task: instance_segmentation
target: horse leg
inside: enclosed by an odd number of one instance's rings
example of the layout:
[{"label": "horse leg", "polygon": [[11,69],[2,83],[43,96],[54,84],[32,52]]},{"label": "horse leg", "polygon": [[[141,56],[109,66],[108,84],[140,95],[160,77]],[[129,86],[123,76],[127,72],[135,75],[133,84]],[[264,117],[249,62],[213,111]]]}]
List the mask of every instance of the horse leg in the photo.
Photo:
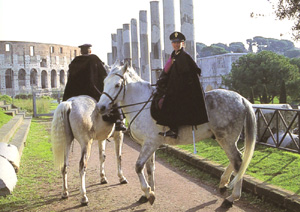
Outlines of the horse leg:
[{"label": "horse leg", "polygon": [[67,142],[64,156],[64,164],[61,170],[63,182],[62,190],[63,188],[62,195],[62,199],[67,199],[69,196],[67,180],[67,172],[69,164],[68,160],[69,156],[70,146],[71,146],[71,142]]},{"label": "horse leg", "polygon": [[[221,146],[224,150],[230,162],[230,164],[226,169],[223,175],[222,176],[220,184],[220,188],[224,187],[226,183],[227,184],[233,170],[237,173],[239,171],[242,161],[241,153],[237,148],[236,144],[237,140],[237,138],[231,138],[222,139],[218,139],[218,141]],[[222,206],[228,208],[232,206],[234,201],[239,199],[241,195],[242,181],[243,180],[240,180],[234,185],[232,194],[223,201]],[[233,141],[235,142],[230,142]]]},{"label": "horse leg", "polygon": [[140,181],[142,191],[144,191],[145,195],[140,198],[139,202],[143,203],[147,201],[149,201],[150,204],[153,204],[155,199],[155,196],[154,191],[151,190],[151,188],[147,182],[145,178],[144,172],[144,168],[145,164],[154,153],[156,151],[160,144],[152,143],[152,145],[150,141],[149,145],[145,140],[145,144],[143,145],[137,161],[135,169],[136,169],[136,172]]},{"label": "horse leg", "polygon": [[81,144],[81,150],[82,148],[81,155],[81,159],[79,163],[79,171],[81,179],[81,186],[80,191],[82,196],[81,203],[83,205],[87,205],[88,203],[88,199],[86,195],[85,177],[86,174],[87,164],[90,154],[91,148],[92,140],[89,140],[87,144]]},{"label": "horse leg", "polygon": [[114,140],[115,150],[117,162],[117,167],[119,180],[121,184],[127,184],[128,182],[123,173],[121,166],[121,161],[122,147],[124,134],[120,131],[115,131],[113,135]]},{"label": "horse leg", "polygon": [[155,151],[151,157],[150,157],[146,163],[146,167],[148,178],[148,183],[151,188],[152,191],[156,190],[155,189],[154,177],[155,165]]},{"label": "horse leg", "polygon": [[231,162],[226,168],[224,172],[221,177],[219,186],[219,190],[221,194],[224,194],[227,189],[226,185],[229,183],[231,175],[232,175],[233,169],[233,165],[232,167]]},{"label": "horse leg", "polygon": [[106,140],[102,140],[104,141],[98,141],[99,154],[100,168],[100,183],[103,184],[107,184],[108,182],[106,177],[104,168],[104,164],[106,157],[105,152],[106,144]]}]

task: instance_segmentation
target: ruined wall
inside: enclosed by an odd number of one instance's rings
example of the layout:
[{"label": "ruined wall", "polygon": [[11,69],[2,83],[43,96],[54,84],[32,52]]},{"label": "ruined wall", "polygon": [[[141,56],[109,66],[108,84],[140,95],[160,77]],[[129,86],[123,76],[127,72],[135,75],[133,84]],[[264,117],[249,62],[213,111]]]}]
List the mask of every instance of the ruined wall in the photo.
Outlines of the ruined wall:
[{"label": "ruined wall", "polygon": [[73,59],[80,54],[80,49],[76,47],[54,44],[37,43],[33,42],[7,41],[0,41],[0,93],[12,96],[22,93],[30,93],[32,88],[38,90],[49,89],[47,90],[58,89],[63,89],[66,83],[67,77],[68,66]]},{"label": "ruined wall", "polygon": [[200,58],[197,58],[197,65],[201,68],[202,72],[200,80],[202,84],[204,90],[207,90],[214,89],[222,87],[222,76],[225,76],[229,74],[231,70],[232,63],[233,63],[238,60],[240,56],[246,55],[246,53],[228,53],[226,54],[218,55]]}]

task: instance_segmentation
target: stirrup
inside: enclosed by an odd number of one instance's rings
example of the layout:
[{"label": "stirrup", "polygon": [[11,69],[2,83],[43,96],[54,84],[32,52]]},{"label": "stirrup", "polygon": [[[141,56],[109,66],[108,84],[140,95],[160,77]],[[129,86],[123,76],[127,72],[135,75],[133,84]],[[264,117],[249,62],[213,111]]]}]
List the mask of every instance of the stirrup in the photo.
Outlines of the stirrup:
[{"label": "stirrup", "polygon": [[169,130],[165,132],[159,132],[159,135],[166,137],[170,137],[176,139],[178,135],[177,133],[171,130]]}]

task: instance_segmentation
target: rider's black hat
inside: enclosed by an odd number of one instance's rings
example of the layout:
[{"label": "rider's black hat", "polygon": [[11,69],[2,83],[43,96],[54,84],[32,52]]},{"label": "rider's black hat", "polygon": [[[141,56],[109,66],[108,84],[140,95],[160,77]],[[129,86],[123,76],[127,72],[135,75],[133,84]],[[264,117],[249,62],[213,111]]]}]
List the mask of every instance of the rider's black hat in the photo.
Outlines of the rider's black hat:
[{"label": "rider's black hat", "polygon": [[169,37],[172,42],[182,42],[186,40],[185,36],[180,32],[174,31],[176,32],[174,32],[169,36],[171,37]]},{"label": "rider's black hat", "polygon": [[89,48],[93,46],[90,44],[84,44],[77,47],[82,48]]}]

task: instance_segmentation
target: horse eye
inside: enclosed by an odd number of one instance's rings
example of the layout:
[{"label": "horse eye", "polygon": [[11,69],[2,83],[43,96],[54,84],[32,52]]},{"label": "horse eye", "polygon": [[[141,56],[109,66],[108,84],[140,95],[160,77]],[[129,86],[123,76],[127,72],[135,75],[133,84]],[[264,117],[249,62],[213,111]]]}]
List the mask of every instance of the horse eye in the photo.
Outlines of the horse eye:
[{"label": "horse eye", "polygon": [[119,88],[120,86],[120,84],[116,84],[115,87],[115,88]]}]

